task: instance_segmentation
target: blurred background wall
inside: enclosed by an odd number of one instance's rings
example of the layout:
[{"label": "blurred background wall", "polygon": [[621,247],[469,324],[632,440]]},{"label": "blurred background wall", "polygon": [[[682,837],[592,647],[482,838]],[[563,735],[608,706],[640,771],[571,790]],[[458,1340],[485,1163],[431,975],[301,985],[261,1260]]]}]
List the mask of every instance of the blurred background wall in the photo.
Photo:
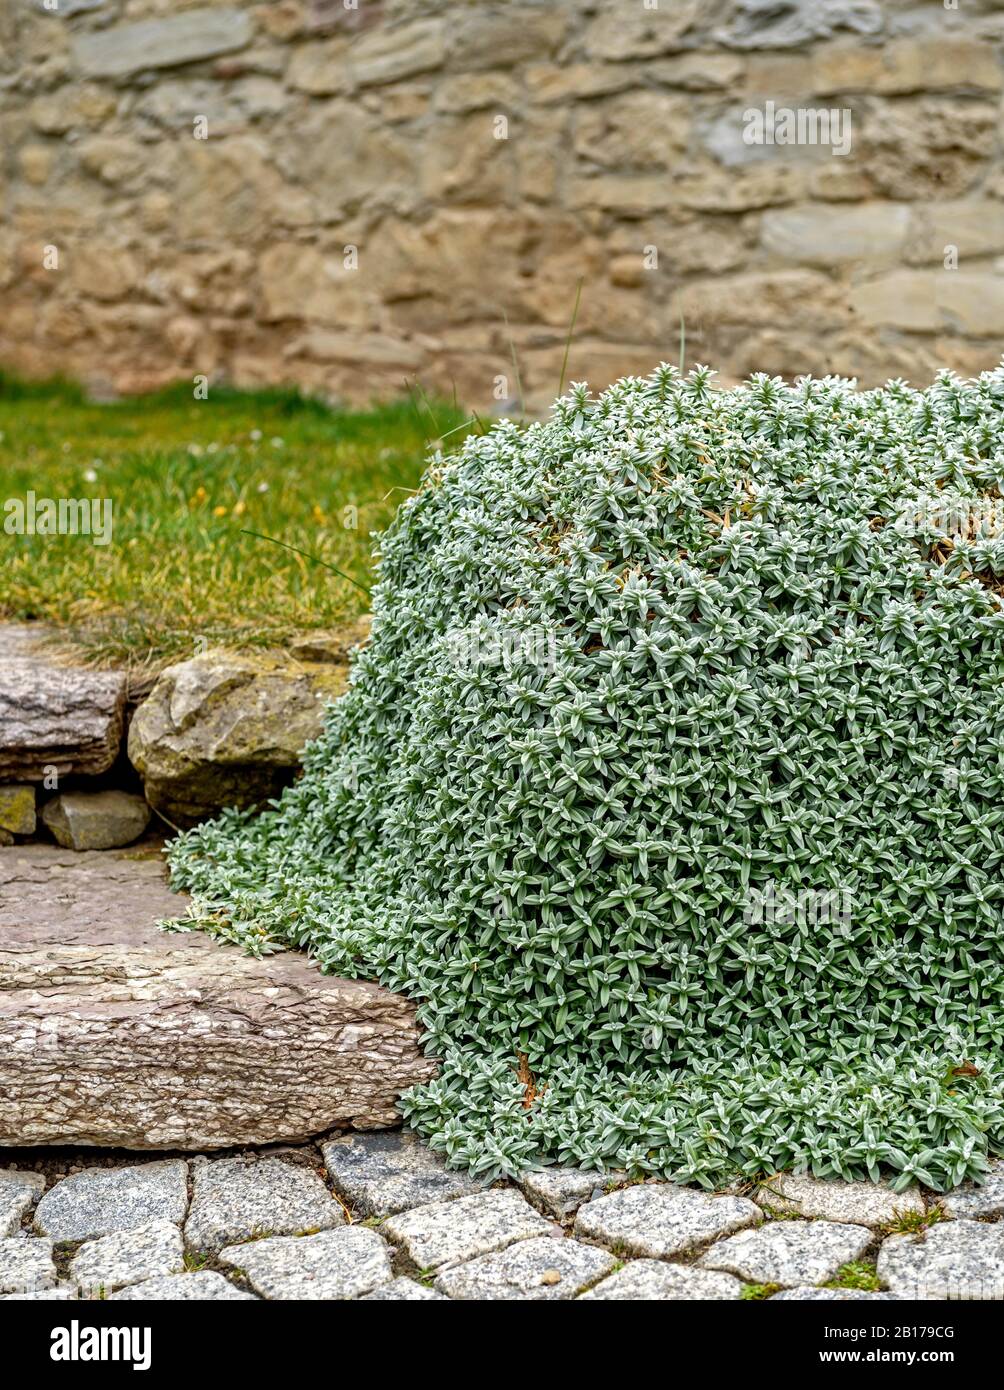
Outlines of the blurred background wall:
[{"label": "blurred background wall", "polygon": [[996,364],[1004,347],[1004,187],[1000,127],[1004,4],[983,0],[595,0],[357,0],[5,0],[0,15],[0,365],[34,376],[74,375],[99,394],[136,391],[196,375],[241,384],[292,382],[349,401],[396,393],[406,377],[483,410],[542,405],[557,388],[568,325],[582,284],[568,377],[598,384],[679,357],[682,317],[688,363],[709,362],[730,380],[753,370],[851,374],[867,385],[895,375],[923,384],[942,365],[967,374]]}]

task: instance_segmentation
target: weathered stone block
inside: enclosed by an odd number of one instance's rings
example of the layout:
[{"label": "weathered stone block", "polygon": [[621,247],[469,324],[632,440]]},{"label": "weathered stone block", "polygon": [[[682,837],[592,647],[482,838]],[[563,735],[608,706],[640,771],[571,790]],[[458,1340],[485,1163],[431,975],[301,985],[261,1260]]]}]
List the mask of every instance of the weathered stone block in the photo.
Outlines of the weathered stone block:
[{"label": "weathered stone block", "polygon": [[112,849],[130,844],[141,836],[149,823],[151,812],[149,805],[141,797],[117,790],[98,792],[74,792],[62,794],[47,803],[43,809],[42,819],[60,845],[77,851]]},{"label": "weathered stone block", "polygon": [[627,0],[616,0],[616,3],[605,5],[600,13],[587,27],[583,40],[586,53],[590,58],[613,61],[620,61],[654,56],[671,51],[690,28],[699,13],[699,0],[678,0],[673,4],[654,9],[631,3]]},{"label": "weathered stone block", "polygon": [[787,1220],[772,1222],[756,1230],[746,1230],[716,1243],[700,1260],[702,1267],[727,1271],[751,1282],[794,1286],[822,1283],[833,1278],[843,1265],[860,1258],[874,1238],[872,1232],[866,1227],[820,1220],[814,1221]]},{"label": "weathered stone block", "polygon": [[604,1245],[618,1253],[651,1258],[667,1259],[688,1254],[711,1240],[760,1222],[763,1216],[755,1204],[744,1198],[711,1195],[665,1183],[633,1185],[591,1201],[579,1209],[574,1226],[577,1235]]},{"label": "weathered stone block", "polygon": [[108,770],[116,758],[122,738],[126,688],[125,675],[117,672],[104,672],[65,664],[41,643],[40,636],[28,625],[0,625],[0,780],[42,781],[53,768],[59,776],[74,773],[96,774]]},{"label": "weathered stone block", "polygon": [[350,1227],[296,1238],[274,1237],[225,1248],[220,1254],[221,1263],[240,1271],[261,1296],[275,1300],[336,1300],[355,1299],[391,1281],[392,1273],[389,1248],[376,1232],[365,1228]]},{"label": "weathered stone block", "polygon": [[423,19],[390,28],[370,30],[353,42],[349,51],[349,59],[355,82],[360,87],[390,83],[439,68],[446,58],[445,25],[442,19]]},{"label": "weathered stone block", "polygon": [[894,1235],[887,1238],[880,1249],[877,1262],[877,1275],[892,1293],[902,1298],[925,1301],[948,1299],[1001,1301],[1004,1297],[1004,1226],[965,1219],[936,1225],[921,1236]]},{"label": "weathered stone block", "polygon": [[781,1173],[769,1178],[755,1194],[755,1200],[766,1209],[835,1222],[846,1222],[863,1226],[881,1226],[905,1215],[923,1216],[926,1208],[919,1190],[914,1187],[898,1193],[883,1184],[864,1181],[821,1180],[806,1174]]},{"label": "weathered stone block", "polygon": [[478,12],[483,7],[472,7],[471,12],[461,15],[451,27],[449,43],[449,55],[451,72],[462,68],[489,69],[510,67],[523,61],[546,57],[554,50],[565,33],[568,21],[565,13],[525,7],[508,7],[497,11]]},{"label": "weathered stone block", "polygon": [[83,1169],[55,1183],[40,1200],[34,1219],[35,1229],[57,1242],[91,1241],[106,1237],[116,1238],[125,1233],[157,1224],[177,1227],[184,1218],[188,1203],[187,1184],[187,1164],[181,1160],[165,1160],[123,1167]]},{"label": "weathered stone block", "polygon": [[843,30],[866,36],[880,33],[885,24],[879,0],[800,0],[796,3],[778,4],[776,0],[737,0],[727,25],[720,32],[721,41],[739,48],[762,49],[795,47],[819,38],[824,38]]},{"label": "weathered stone block", "polygon": [[932,332],[947,328],[978,337],[997,336],[1004,328],[1004,277],[991,273],[942,270],[899,270],[852,287],[850,300],[861,322],[870,326],[887,326],[913,332]]},{"label": "weathered stone block", "polygon": [[911,211],[907,205],[890,203],[864,203],[840,208],[808,205],[796,208],[764,211],[761,223],[761,240],[765,249],[786,262],[801,262],[826,267],[845,261],[869,261],[873,263],[897,259],[904,245],[911,219]]},{"label": "weathered stone block", "polygon": [[305,1139],[336,1127],[377,1128],[397,1123],[396,1099],[402,1090],[435,1074],[435,1063],[422,1055],[412,1005],[377,985],[325,976],[301,953],[283,953],[255,959],[197,932],[167,935],[157,929],[157,920],[183,915],[188,900],[167,891],[159,863],[109,852],[79,853],[35,844],[0,855],[0,1145],[89,1144],[135,1148],[203,1149]]},{"label": "weathered stone block", "polygon": [[35,787],[30,785],[0,786],[0,828],[16,835],[30,835],[34,833],[36,825]]},{"label": "weathered stone block", "polygon": [[214,8],[188,11],[161,19],[148,20],[75,34],[72,44],[73,57],[80,74],[90,78],[122,78],[149,69],[165,68],[203,60],[241,49],[251,41],[253,30],[251,17],[246,11],[235,8]]},{"label": "weathered stone block", "polygon": [[611,168],[666,168],[686,145],[690,129],[690,101],[686,98],[658,92],[633,92],[591,105],[578,113],[575,126],[574,149],[584,159]]},{"label": "weathered stone block", "polygon": [[544,104],[553,104],[621,92],[632,84],[632,70],[619,65],[598,63],[592,64],[582,63],[561,65],[546,63],[533,65],[524,69],[523,80],[532,99]]},{"label": "weathered stone block", "polygon": [[412,1133],[396,1133],[345,1137],[323,1145],[322,1152],[332,1182],[346,1201],[366,1215],[382,1217],[430,1203],[470,1195],[483,1186],[466,1173],[447,1169],[444,1159],[427,1148]]},{"label": "weathered stone block", "polygon": [[199,1252],[218,1251],[221,1247],[267,1235],[295,1235],[307,1231],[326,1230],[346,1224],[343,1209],[330,1194],[321,1178],[312,1168],[268,1157],[196,1159],[193,1165],[193,1195],[191,1209],[184,1229],[187,1246]]},{"label": "weathered stone block", "polygon": [[1001,91],[1002,82],[1001,67],[994,48],[989,44],[971,38],[940,33],[891,40],[877,47],[845,42],[823,46],[812,54],[812,90],[825,94],[859,91],[899,95],[914,92],[945,90]]},{"label": "weathered stone block", "polygon": [[247,807],[276,796],[298,768],[303,747],[320,733],[325,703],[343,692],[347,681],[346,667],[301,664],[276,655],[215,650],[166,669],[132,720],[128,743],[130,759],[143,778],[147,800],[175,823],[191,824],[227,806]]},{"label": "weathered stone block", "polygon": [[942,202],[934,202],[914,207],[904,258],[914,264],[937,262],[943,263],[950,247],[956,248],[960,268],[971,258],[1004,253],[1004,205],[992,199],[974,198]]}]

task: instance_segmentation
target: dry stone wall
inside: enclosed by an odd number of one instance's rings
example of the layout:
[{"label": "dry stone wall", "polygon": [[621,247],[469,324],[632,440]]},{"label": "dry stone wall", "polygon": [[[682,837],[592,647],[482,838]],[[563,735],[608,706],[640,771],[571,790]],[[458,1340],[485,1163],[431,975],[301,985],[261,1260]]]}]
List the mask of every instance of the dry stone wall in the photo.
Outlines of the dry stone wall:
[{"label": "dry stone wall", "polygon": [[523,0],[195,0],[8,0],[0,10],[0,364],[32,375],[73,374],[97,392],[134,392],[186,377],[250,384],[285,381],[353,401],[396,392],[406,377],[485,409],[545,402],[559,382],[566,330],[583,284],[568,375],[599,383],[679,356],[682,318],[688,361],[709,361],[730,378],[750,372],[843,371],[870,385],[892,375],[923,382],[944,364],[969,374],[999,360],[1004,324],[1004,189],[1000,129],[1004,4],[983,0]]}]

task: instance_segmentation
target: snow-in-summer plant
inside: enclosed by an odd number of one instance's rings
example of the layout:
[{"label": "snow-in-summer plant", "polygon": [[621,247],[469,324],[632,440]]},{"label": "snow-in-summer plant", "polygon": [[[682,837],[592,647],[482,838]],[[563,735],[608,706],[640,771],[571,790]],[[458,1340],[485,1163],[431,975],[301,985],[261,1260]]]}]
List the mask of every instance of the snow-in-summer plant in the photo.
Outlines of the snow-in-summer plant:
[{"label": "snow-in-summer plant", "polygon": [[[173,873],[212,930],[255,951],[303,946],[329,971],[373,977],[417,1000],[428,1049],[443,1060],[439,1078],[404,1095],[404,1114],[453,1164],[498,1174],[548,1160],[712,1184],[788,1166],[849,1178],[893,1170],[899,1188],[916,1179],[940,1190],[985,1172],[987,1155],[1004,1149],[1004,834],[1004,541],[984,528],[941,532],[920,502],[944,490],[979,514],[1004,492],[1004,368],[966,384],[946,373],[922,393],[897,382],[866,393],[835,377],[789,385],[761,375],[732,390],[715,389],[710,370],[661,367],[649,379],[624,378],[597,398],[575,384],[546,422],[523,428],[504,420],[448,458],[438,455],[382,540],[372,635],[298,782],[264,815],[229,813],[175,843]],[[769,892],[773,903],[828,893],[851,907],[836,914],[747,910]]]}]

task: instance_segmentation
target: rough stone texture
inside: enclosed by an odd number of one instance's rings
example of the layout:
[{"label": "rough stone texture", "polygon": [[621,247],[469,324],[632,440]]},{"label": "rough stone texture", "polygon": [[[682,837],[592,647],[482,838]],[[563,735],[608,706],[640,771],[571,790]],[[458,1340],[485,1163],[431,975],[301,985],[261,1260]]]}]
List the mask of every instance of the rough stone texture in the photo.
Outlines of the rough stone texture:
[{"label": "rough stone texture", "polygon": [[122,673],[96,671],[69,664],[42,642],[43,633],[30,625],[0,624],[0,780],[38,782],[54,771],[59,777],[71,773],[98,774],[111,767],[121,745],[127,681]]},{"label": "rough stone texture", "polygon": [[128,1232],[157,1223],[180,1223],[184,1218],[188,1203],[187,1182],[188,1166],[183,1160],[161,1160],[123,1168],[91,1168],[65,1177],[49,1189],[40,1199],[34,1219],[36,1229],[56,1242],[82,1241]]},{"label": "rough stone texture", "polygon": [[199,932],[165,934],[155,922],[184,915],[188,900],[167,891],[160,863],[125,852],[80,853],[33,844],[0,854],[0,1145],[83,1143],[139,1148],[203,1149],[308,1138],[336,1127],[373,1128],[397,1123],[396,1100],[402,1089],[435,1074],[435,1063],[422,1056],[412,1005],[376,985],[326,976],[300,953],[284,953],[256,960]]},{"label": "rough stone texture", "polygon": [[61,794],[44,805],[42,819],[60,845],[77,851],[110,849],[129,845],[142,835],[150,820],[151,810],[142,797],[118,790],[108,790],[97,792],[73,792]]},{"label": "rough stone texture", "polygon": [[890,204],[866,204],[844,208],[825,205],[806,208],[767,210],[762,219],[762,241],[767,250],[786,262],[815,264],[828,267],[841,260],[858,261],[868,258],[878,261],[880,247],[890,260],[895,260],[904,245],[911,218],[910,210],[906,205]]},{"label": "rough stone texture", "polygon": [[446,1270],[437,1277],[435,1288],[452,1299],[493,1301],[519,1299],[525,1301],[552,1301],[572,1299],[613,1269],[616,1261],[607,1251],[572,1240],[541,1236],[518,1242],[505,1249]]},{"label": "rough stone texture", "polygon": [[1004,1300],[1004,1226],[963,1219],[934,1225],[922,1237],[899,1235],[887,1237],[880,1250],[877,1263],[878,1276],[891,1292],[903,1298],[927,1301],[949,1299]]},{"label": "rough stone texture", "polygon": [[[141,390],[197,372],[250,387],[283,379],[343,399],[398,393],[403,372],[480,410],[503,408],[519,396],[500,306],[506,305],[523,393],[537,410],[554,394],[578,278],[585,284],[566,378],[593,382],[651,368],[677,339],[685,309],[689,360],[711,361],[726,375],[842,371],[871,386],[899,374],[921,382],[943,365],[965,373],[996,364],[1004,314],[997,267],[1004,152],[997,131],[1002,79],[999,5],[878,4],[878,0],[737,0],[715,4],[513,0],[458,7],[458,0],[387,0],[348,11],[336,0],[237,0],[182,9],[147,0],[93,8],[93,0],[62,0],[59,16],[19,4],[0,20],[0,112],[6,157],[0,265],[0,363],[33,375],[74,374],[104,392]],[[743,113],[770,100],[795,109],[852,111],[851,151],[745,143]],[[775,277],[796,262],[819,272],[795,291],[795,311],[775,305]],[[58,276],[41,270],[41,247],[54,242],[62,254]],[[180,139],[198,114],[209,120],[208,140]],[[946,245],[960,248],[960,271],[941,270]],[[932,278],[901,280],[899,270],[930,264]],[[346,246],[358,249],[358,269],[345,270]]]},{"label": "rough stone texture", "polygon": [[506,1247],[526,1238],[547,1234],[553,1228],[526,1201],[521,1194],[512,1190],[492,1190],[451,1201],[431,1204],[389,1218],[381,1228],[388,1238],[401,1245],[419,1269],[438,1269],[458,1264]]},{"label": "rough stone texture", "polygon": [[445,1296],[407,1277],[400,1277],[362,1296],[361,1301],[449,1301]]},{"label": "rough stone texture", "polygon": [[142,1227],[101,1237],[82,1244],[70,1264],[70,1276],[85,1296],[101,1296],[121,1287],[159,1276],[182,1273],[184,1266],[184,1242],[179,1227],[168,1221],[159,1221]]},{"label": "rough stone texture", "polygon": [[603,1195],[605,1186],[611,1180],[609,1175],[575,1169],[550,1167],[523,1173],[519,1179],[519,1185],[530,1201],[546,1214],[560,1218],[571,1214],[585,1202]]},{"label": "rough stone texture", "polygon": [[356,1298],[391,1280],[392,1274],[390,1252],[385,1242],[372,1230],[353,1226],[299,1238],[277,1237],[227,1247],[220,1252],[221,1263],[240,1271],[262,1297],[284,1300],[319,1300]]},{"label": "rough stone texture", "polygon": [[166,669],[132,720],[128,746],[130,759],[143,778],[147,799],[173,823],[188,826],[229,806],[250,807],[277,795],[299,767],[302,748],[321,732],[325,704],[346,689],[347,667],[325,663],[305,663],[265,653],[233,653],[217,649]]},{"label": "rough stone texture", "polygon": [[640,1259],[631,1261],[620,1270],[603,1280],[582,1297],[586,1299],[657,1301],[699,1300],[704,1301],[733,1300],[741,1298],[743,1283],[729,1274],[687,1266],[667,1264],[657,1260]]},{"label": "rough stone texture", "polygon": [[72,44],[73,57],[82,76],[90,78],[120,78],[151,69],[172,67],[210,58],[242,48],[251,40],[253,30],[249,16],[238,9],[213,8],[196,10],[165,18],[115,26],[79,36]]},{"label": "rough stone texture", "polygon": [[709,1196],[703,1193],[666,1184],[640,1184],[625,1188],[591,1202],[579,1209],[574,1226],[574,1233],[602,1244],[619,1254],[666,1259],[690,1253],[705,1243],[759,1222],[763,1218],[759,1208],[748,1199],[728,1196]]},{"label": "rough stone texture", "polygon": [[121,1289],[108,1295],[109,1300],[154,1301],[256,1301],[254,1295],[237,1288],[219,1273],[207,1269],[191,1273],[162,1275]]},{"label": "rough stone texture", "polygon": [[187,1244],[196,1251],[209,1251],[264,1235],[290,1235],[344,1225],[345,1215],[316,1172],[304,1166],[273,1158],[196,1159],[193,1165],[194,1192],[185,1231]]},{"label": "rough stone texture", "polygon": [[56,1285],[56,1271],[52,1257],[53,1243],[48,1239],[12,1237],[0,1240],[0,1294],[30,1294],[37,1293]]},{"label": "rough stone texture", "polygon": [[36,828],[35,787],[28,785],[0,786],[0,829],[8,831],[13,835],[32,835]]},{"label": "rough stone texture", "polygon": [[699,1261],[704,1268],[722,1269],[755,1283],[789,1285],[819,1284],[834,1278],[841,1266],[859,1258],[874,1238],[871,1231],[864,1227],[827,1221],[778,1220],[753,1231],[744,1231],[715,1244]]},{"label": "rough stone texture", "polygon": [[968,1181],[952,1192],[938,1197],[938,1204],[944,1213],[950,1218],[991,1219],[995,1220],[1004,1216],[1004,1160],[991,1160],[985,1181],[978,1185]]},{"label": "rough stone texture", "polygon": [[769,1301],[898,1301],[895,1295],[886,1292],[849,1289],[835,1289],[806,1286],[798,1286],[771,1295]]},{"label": "rough stone texture", "polygon": [[397,1131],[387,1134],[345,1137],[323,1145],[322,1151],[329,1174],[336,1189],[349,1204],[364,1215],[385,1216],[429,1203],[470,1195],[485,1185],[474,1180],[467,1174],[448,1170],[442,1157],[432,1152],[411,1133]]},{"label": "rough stone texture", "polygon": [[831,1221],[878,1227],[894,1221],[897,1216],[909,1214],[923,1215],[926,1210],[923,1199],[916,1187],[897,1194],[884,1185],[862,1181],[850,1183],[834,1180],[820,1180],[807,1175],[789,1174],[777,1174],[762,1185],[755,1195],[755,1200],[766,1209],[798,1214],[810,1218],[824,1218]]},{"label": "rough stone texture", "polygon": [[39,1174],[8,1169],[0,1169],[0,1238],[12,1235],[20,1228],[23,1217],[32,1207],[45,1187],[45,1179]]}]

